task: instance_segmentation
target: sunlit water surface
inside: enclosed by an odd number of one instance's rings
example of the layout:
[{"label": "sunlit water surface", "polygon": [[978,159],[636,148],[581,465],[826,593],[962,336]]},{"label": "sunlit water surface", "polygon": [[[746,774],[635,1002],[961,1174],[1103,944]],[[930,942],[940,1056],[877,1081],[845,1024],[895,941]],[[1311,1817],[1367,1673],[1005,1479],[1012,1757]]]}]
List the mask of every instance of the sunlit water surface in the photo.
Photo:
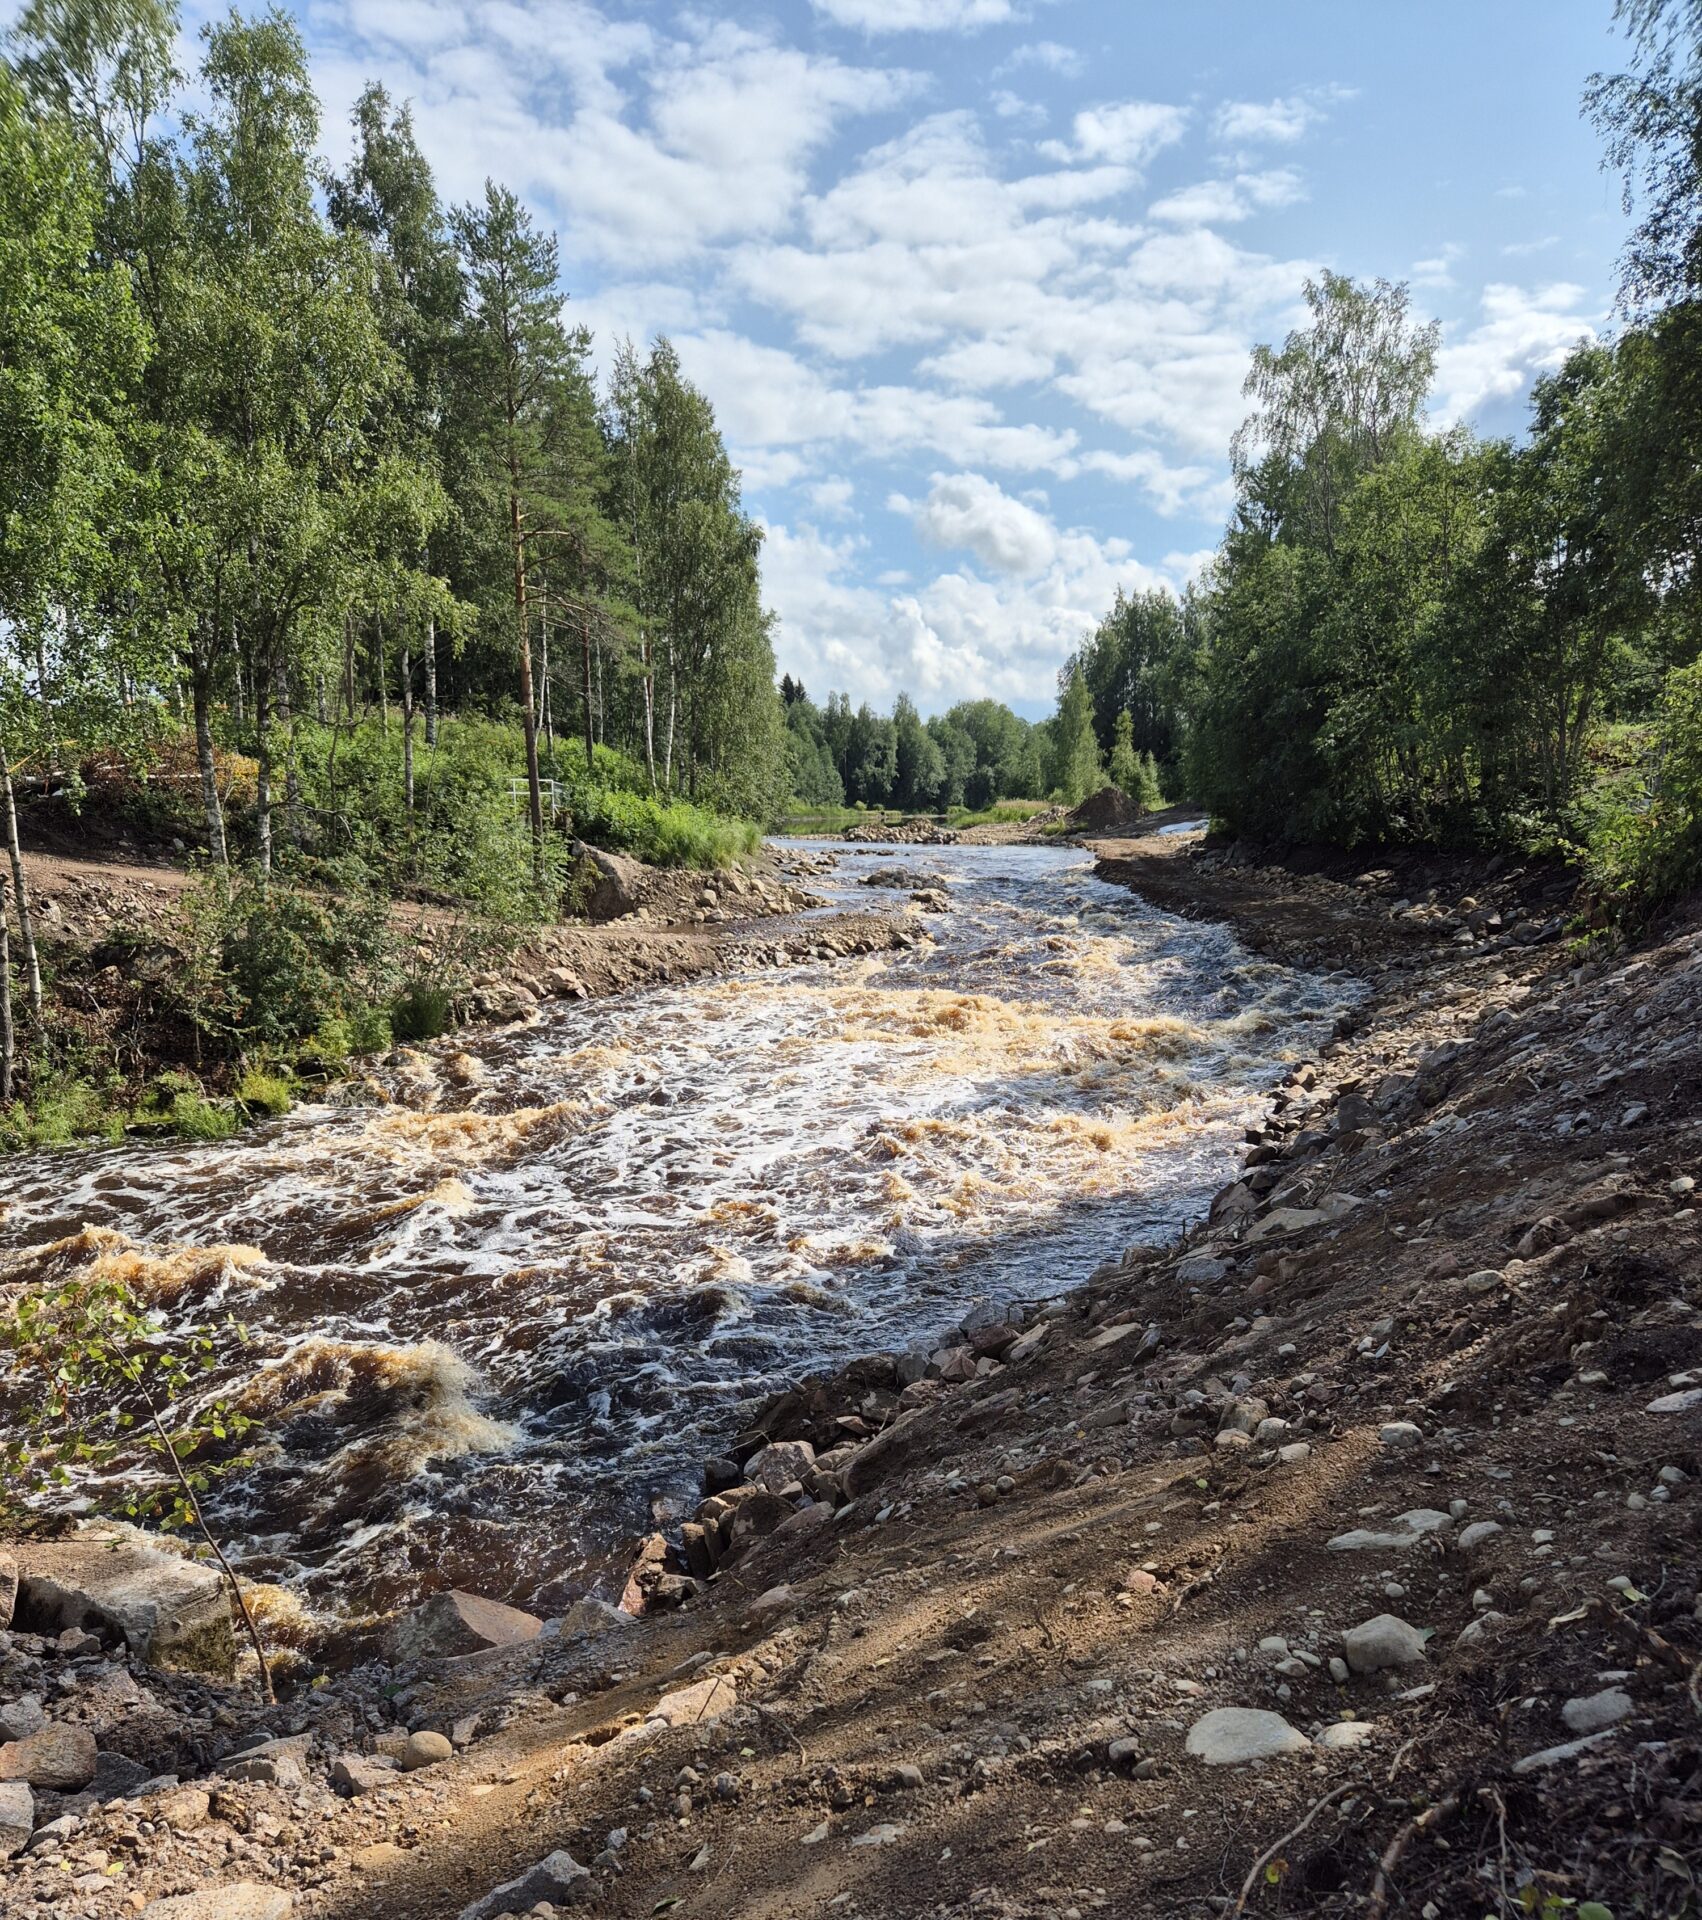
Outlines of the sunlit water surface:
[{"label": "sunlit water surface", "polygon": [[1355,990],[1345,978],[1304,974],[1251,956],[1223,929],[1176,920],[1093,878],[1088,857],[1070,848],[841,848],[829,895],[870,905],[856,876],[894,862],[944,877],[952,905],[916,951],[547,1007],[534,1025],[394,1056],[377,1075],[390,1102],[305,1107],[230,1144],[140,1146],[12,1160],[0,1168],[0,1250],[82,1238],[14,1268],[27,1277],[95,1270],[128,1279],[175,1322],[239,1317],[251,1336],[215,1381],[263,1417],[258,1460],[220,1495],[247,1569],[335,1612],[401,1604],[428,1587],[454,1583],[548,1610],[609,1575],[622,1540],[695,1490],[695,1464],[741,1423],[737,1402],[856,1353],[924,1344],[979,1296],[1037,1298],[1069,1287],[1128,1244],[1173,1232],[1226,1176],[1252,1095],[1316,1045]]}]

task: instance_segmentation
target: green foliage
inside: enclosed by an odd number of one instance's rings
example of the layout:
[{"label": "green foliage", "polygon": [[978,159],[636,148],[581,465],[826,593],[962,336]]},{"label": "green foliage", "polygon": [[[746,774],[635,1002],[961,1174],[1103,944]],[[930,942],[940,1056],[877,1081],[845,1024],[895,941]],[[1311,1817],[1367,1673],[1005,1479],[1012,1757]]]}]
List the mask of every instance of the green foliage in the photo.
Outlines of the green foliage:
[{"label": "green foliage", "polygon": [[64,1147],[80,1141],[121,1139],[125,1117],[111,1091],[77,1075],[38,1071],[32,1084],[30,1102],[16,1101],[0,1110],[0,1153],[22,1151],[37,1147]]},{"label": "green foliage", "polygon": [[1079,667],[1068,668],[1060,696],[1054,778],[1068,805],[1074,807],[1102,785],[1104,777],[1103,763],[1094,728],[1090,693]]},{"label": "green foliage", "polygon": [[573,797],[573,819],[582,837],[599,846],[626,853],[659,867],[724,868],[755,853],[760,844],[760,830],[749,821],[727,819],[683,801],[668,802],[640,794],[592,789]]},{"label": "green foliage", "polygon": [[241,1122],[237,1112],[229,1105],[209,1100],[197,1092],[182,1092],[174,1096],[167,1114],[169,1124],[173,1130],[190,1139],[203,1142],[214,1142],[229,1138],[239,1130]]},{"label": "green foliage", "polygon": [[289,1112],[295,1101],[290,1082],[280,1075],[256,1066],[249,1066],[241,1075],[234,1090],[234,1099],[237,1106],[251,1117],[280,1117]]},{"label": "green foliage", "polygon": [[396,998],[390,1010],[390,1028],[396,1042],[417,1042],[438,1037],[448,1031],[451,1014],[451,995],[442,985],[425,982],[413,982]]},{"label": "green foliage", "polygon": [[[253,1424],[238,1408],[221,1398],[198,1398],[198,1383],[216,1364],[221,1349],[246,1337],[236,1325],[186,1328],[171,1336],[128,1286],[116,1280],[85,1279],[24,1290],[0,1322],[0,1341],[18,1397],[6,1458],[5,1496],[18,1508],[49,1493],[67,1491],[81,1475],[93,1475],[86,1485],[128,1519],[150,1519],[168,1530],[199,1523],[198,1503],[220,1474],[247,1463],[237,1450]],[[120,1477],[107,1472],[116,1462],[131,1467]]]},{"label": "green foliage", "polygon": [[1623,929],[1633,932],[1702,880],[1702,661],[1670,676],[1648,765],[1634,790],[1601,811],[1590,839],[1588,858],[1592,883],[1603,915]]}]

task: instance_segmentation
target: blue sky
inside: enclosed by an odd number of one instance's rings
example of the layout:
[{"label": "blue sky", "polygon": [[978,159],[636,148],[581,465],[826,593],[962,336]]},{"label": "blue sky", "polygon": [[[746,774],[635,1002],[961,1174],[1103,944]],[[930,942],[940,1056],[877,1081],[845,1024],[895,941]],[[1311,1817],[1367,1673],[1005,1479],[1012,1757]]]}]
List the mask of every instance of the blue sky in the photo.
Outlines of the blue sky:
[{"label": "blue sky", "polygon": [[1036,715],[1050,708],[1058,664],[1122,586],[1184,582],[1215,546],[1227,506],[1227,451],[1250,347],[1295,323],[1302,280],[1320,266],[1411,281],[1416,308],[1445,325],[1435,417],[1515,430],[1533,374],[1606,320],[1624,221],[1578,97],[1591,71],[1624,64],[1608,0],[1192,0],[778,0],[770,6],[669,0],[299,0],[336,158],[352,98],[369,75],[409,99],[446,198],[471,197],[490,173],[518,189],[559,232],[572,312],[596,331],[600,360],[616,336],[668,333],[715,406],[768,536],[763,569],[781,663],[821,697],[834,686],[882,704],[906,687],[926,712],[987,692]]}]

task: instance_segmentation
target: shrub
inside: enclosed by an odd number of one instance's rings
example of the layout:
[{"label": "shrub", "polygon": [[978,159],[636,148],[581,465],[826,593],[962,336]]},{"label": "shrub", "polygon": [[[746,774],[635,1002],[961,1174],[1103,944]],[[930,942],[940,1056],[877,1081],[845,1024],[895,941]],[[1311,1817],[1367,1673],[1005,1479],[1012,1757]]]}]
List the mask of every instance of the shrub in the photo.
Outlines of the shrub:
[{"label": "shrub", "polygon": [[289,1112],[293,1104],[292,1090],[284,1078],[256,1067],[249,1067],[242,1074],[235,1089],[234,1096],[237,1105],[251,1116],[279,1117]]},{"label": "shrub", "polygon": [[172,1100],[168,1115],[170,1126],[187,1138],[205,1142],[213,1142],[229,1138],[238,1131],[241,1121],[232,1106],[207,1100],[201,1093],[178,1093]]},{"label": "shrub", "polygon": [[1702,880],[1702,664],[1702,660],[1671,674],[1662,708],[1652,761],[1641,792],[1605,809],[1591,836],[1589,864],[1600,915],[1626,931],[1636,931]]},{"label": "shrub", "polygon": [[574,794],[574,823],[581,837],[594,844],[630,854],[650,864],[664,867],[723,868],[755,852],[760,844],[760,831],[753,822],[725,818],[684,801],[667,801],[645,794],[594,789]]},{"label": "shrub", "polygon": [[355,1055],[367,1055],[384,1052],[393,1044],[393,1033],[389,1014],[383,1008],[369,1005],[358,1008],[348,1019],[349,1051]]},{"label": "shrub", "polygon": [[425,982],[414,982],[393,1002],[390,1012],[390,1027],[395,1040],[409,1042],[436,1038],[447,1031],[450,1023],[451,996],[445,987]]}]

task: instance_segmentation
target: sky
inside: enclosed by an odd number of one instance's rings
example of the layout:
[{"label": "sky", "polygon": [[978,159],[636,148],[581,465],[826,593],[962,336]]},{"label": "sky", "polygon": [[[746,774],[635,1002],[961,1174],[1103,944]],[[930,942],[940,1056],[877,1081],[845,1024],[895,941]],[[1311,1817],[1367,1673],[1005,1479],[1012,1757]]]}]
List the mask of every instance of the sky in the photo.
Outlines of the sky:
[{"label": "sky", "polygon": [[470,199],[491,175],[518,190],[559,234],[570,314],[593,329],[602,366],[618,337],[668,334],[715,408],[765,536],[763,574],[780,664],[822,699],[832,687],[883,706],[907,689],[926,714],[989,693],[1036,717],[1052,707],[1059,665],[1122,589],[1183,585],[1211,557],[1229,504],[1228,453],[1250,350],[1299,322],[1303,282],[1321,268],[1409,282],[1417,312],[1444,325],[1433,419],[1516,432],[1533,377],[1610,318],[1615,263],[1627,227],[1579,98],[1590,72],[1625,64],[1606,0],[1023,0],[469,0],[296,0],[326,115],[325,148],[343,158],[349,105],[368,77],[409,101],[446,199]]}]

